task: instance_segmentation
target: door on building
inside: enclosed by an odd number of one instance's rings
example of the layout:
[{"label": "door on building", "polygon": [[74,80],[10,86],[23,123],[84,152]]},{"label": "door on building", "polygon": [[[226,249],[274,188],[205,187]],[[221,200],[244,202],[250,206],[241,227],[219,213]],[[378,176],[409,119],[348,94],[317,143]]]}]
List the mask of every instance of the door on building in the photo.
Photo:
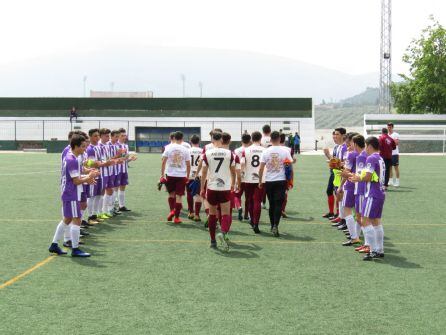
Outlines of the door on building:
[{"label": "door on building", "polygon": [[144,153],[157,152],[161,152],[163,147],[170,142],[169,136],[171,132],[178,131],[183,132],[184,136],[184,141],[189,142],[192,135],[196,135],[200,136],[201,132],[201,127],[135,127],[136,152]]}]

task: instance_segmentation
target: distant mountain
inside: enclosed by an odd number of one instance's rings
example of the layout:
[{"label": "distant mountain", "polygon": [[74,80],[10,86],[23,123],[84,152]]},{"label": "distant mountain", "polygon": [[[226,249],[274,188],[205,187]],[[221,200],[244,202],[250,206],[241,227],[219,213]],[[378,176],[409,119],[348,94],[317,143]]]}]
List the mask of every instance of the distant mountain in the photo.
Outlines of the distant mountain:
[{"label": "distant mountain", "polygon": [[54,56],[0,67],[0,96],[83,96],[83,75],[87,76],[87,90],[109,90],[113,81],[115,91],[153,91],[155,97],[175,97],[182,96],[182,88],[181,73],[186,76],[186,96],[193,97],[199,96],[199,82],[203,82],[203,96],[208,97],[313,97],[316,105],[324,99],[328,101],[338,101],[359,93],[368,87],[376,86],[378,82],[378,73],[373,73],[356,76],[286,58],[250,52],[192,48],[143,47],[128,46],[120,48],[110,48],[99,51]]},{"label": "distant mountain", "polygon": [[378,105],[379,103],[379,88],[373,87],[367,87],[365,91],[352,97],[345,99],[344,99],[340,101],[340,105],[345,106],[343,107],[355,106],[374,105]]}]

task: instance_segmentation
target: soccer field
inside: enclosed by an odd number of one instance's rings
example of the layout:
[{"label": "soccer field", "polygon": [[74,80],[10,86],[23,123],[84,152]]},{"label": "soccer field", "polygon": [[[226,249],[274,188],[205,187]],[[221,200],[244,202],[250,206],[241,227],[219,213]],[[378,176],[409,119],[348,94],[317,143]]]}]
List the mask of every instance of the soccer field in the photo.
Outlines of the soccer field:
[{"label": "soccer field", "polygon": [[60,154],[0,154],[0,179],[2,204],[0,250],[0,334],[327,334],[444,334],[446,327],[446,280],[445,157],[401,157],[402,187],[388,192],[384,211],[385,259],[365,263],[352,247],[342,247],[343,235],[320,217],[326,210],[325,186],[329,175],[323,156],[299,156],[296,168],[296,187],[290,192],[287,211],[291,218],[281,221],[281,238],[270,236],[266,210],[262,212],[262,235],[255,235],[247,223],[234,220],[231,233],[232,246],[228,254],[209,249],[209,235],[202,225],[183,219],[183,225],[174,225],[166,222],[167,209],[166,192],[157,192],[156,185],[160,172],[160,155],[141,155],[130,167],[130,185],[127,192],[127,206],[133,211],[90,228],[84,249],[93,255],[88,259],[50,256],[47,250],[60,216],[59,184],[60,170]]}]

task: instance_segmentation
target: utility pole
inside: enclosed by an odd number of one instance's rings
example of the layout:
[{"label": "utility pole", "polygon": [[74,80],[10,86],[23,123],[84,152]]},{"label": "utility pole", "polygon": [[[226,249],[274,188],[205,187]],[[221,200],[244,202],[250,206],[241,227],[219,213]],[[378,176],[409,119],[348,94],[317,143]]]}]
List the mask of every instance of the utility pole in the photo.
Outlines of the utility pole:
[{"label": "utility pole", "polygon": [[86,95],[86,87],[87,77],[88,76],[84,75],[83,80],[83,96],[85,99]]},{"label": "utility pole", "polygon": [[183,74],[181,74],[182,86],[183,97],[187,96],[186,95],[186,76]]},{"label": "utility pole", "polygon": [[379,113],[384,114],[391,114],[391,97],[390,90],[392,70],[391,63],[391,29],[392,25],[391,20],[391,0],[381,0],[381,34],[380,57],[380,80],[379,103]]},{"label": "utility pole", "polygon": [[200,98],[202,98],[203,94],[203,84],[201,81],[198,83],[200,90]]}]

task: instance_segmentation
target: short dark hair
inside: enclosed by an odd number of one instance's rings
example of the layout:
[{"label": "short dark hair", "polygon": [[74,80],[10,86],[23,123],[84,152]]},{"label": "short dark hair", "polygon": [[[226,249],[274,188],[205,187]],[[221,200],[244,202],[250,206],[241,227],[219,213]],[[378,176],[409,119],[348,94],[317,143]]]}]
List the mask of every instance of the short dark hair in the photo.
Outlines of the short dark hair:
[{"label": "short dark hair", "polygon": [[180,131],[176,131],[174,134],[174,136],[175,140],[180,141],[178,140],[182,140],[184,136],[182,132]]},{"label": "short dark hair", "polygon": [[348,134],[346,135],[349,141],[350,141],[352,140],[354,136],[358,135],[358,133],[354,132],[348,132],[350,133],[346,133]]},{"label": "short dark hair", "polygon": [[99,134],[99,129],[97,128],[92,128],[94,129],[90,129],[88,132],[89,136],[91,137],[94,133],[98,132]]},{"label": "short dark hair", "polygon": [[287,136],[283,133],[280,133],[280,142],[281,144],[285,143],[286,137]]},{"label": "short dark hair", "polygon": [[388,134],[388,129],[384,127],[383,129],[382,127],[382,134]]},{"label": "short dark hair", "polygon": [[117,130],[121,133],[126,133],[126,130],[124,128],[120,128]]},{"label": "short dark hair", "polygon": [[220,132],[213,131],[212,134],[212,138],[214,141],[218,141],[222,139],[222,133]]},{"label": "short dark hair", "polygon": [[347,132],[345,128],[341,127],[337,128],[335,128],[335,131],[338,131],[341,135],[345,135],[346,133]]},{"label": "short dark hair", "polygon": [[200,140],[200,137],[197,135],[195,134],[191,136],[190,140],[192,144],[199,144]]},{"label": "short dark hair", "polygon": [[271,133],[271,129],[270,125],[267,124],[263,126],[262,129],[263,133],[265,134],[269,134]]},{"label": "short dark hair", "polygon": [[74,131],[70,131],[68,134],[68,140],[72,140],[71,139],[74,133]]},{"label": "short dark hair", "polygon": [[367,146],[370,145],[376,150],[379,150],[379,142],[378,138],[377,138],[373,136],[369,136],[365,141],[365,142]]},{"label": "short dark hair", "polygon": [[271,141],[275,141],[280,140],[280,133],[277,131],[273,131],[270,136],[271,137]]},{"label": "short dark hair", "polygon": [[259,131],[254,131],[251,136],[252,140],[252,141],[257,142],[261,141],[262,135]]},{"label": "short dark hair", "polygon": [[228,145],[230,143],[231,139],[231,135],[229,133],[225,132],[223,132],[222,135],[222,141],[224,145]]},{"label": "short dark hair", "polygon": [[363,136],[359,134],[355,135],[352,139],[353,143],[360,147],[360,148],[364,148],[365,146],[365,140],[364,136]]},{"label": "short dark hair", "polygon": [[70,146],[72,150],[76,147],[80,147],[82,144],[82,143],[86,141],[86,138],[83,136],[79,134],[73,134],[73,135],[70,141]]},{"label": "short dark hair", "polygon": [[99,130],[99,134],[102,136],[103,135],[109,134],[111,133],[110,129],[106,128],[102,128]]},{"label": "short dark hair", "polygon": [[387,125],[388,126],[394,128],[394,124],[392,122],[388,122]]},{"label": "short dark hair", "polygon": [[111,136],[119,135],[121,132],[118,130],[115,130],[111,131]]},{"label": "short dark hair", "polygon": [[247,144],[251,142],[251,135],[247,133],[244,133],[241,138],[242,143]]}]

